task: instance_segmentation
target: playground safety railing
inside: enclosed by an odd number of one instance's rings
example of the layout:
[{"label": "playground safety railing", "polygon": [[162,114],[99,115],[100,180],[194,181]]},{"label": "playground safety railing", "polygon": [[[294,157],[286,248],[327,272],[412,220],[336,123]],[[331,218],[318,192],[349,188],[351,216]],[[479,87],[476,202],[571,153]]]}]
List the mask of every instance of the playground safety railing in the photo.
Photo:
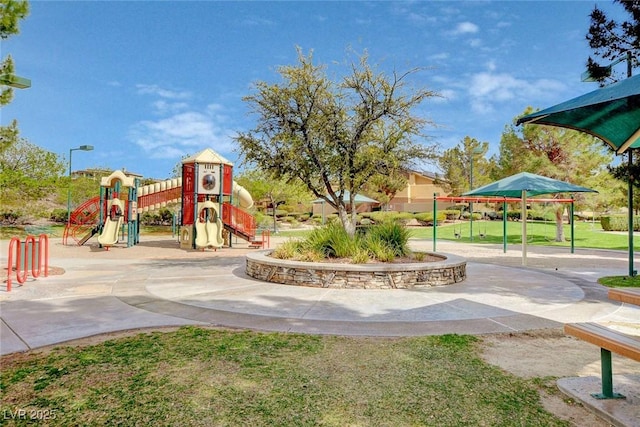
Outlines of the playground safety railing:
[{"label": "playground safety railing", "polygon": [[247,212],[229,203],[223,203],[222,210],[222,219],[223,223],[232,229],[234,233],[238,234],[250,241],[255,240],[256,230],[256,222],[254,217]]},{"label": "playground safety railing", "polygon": [[[33,278],[37,278],[44,272],[44,277],[48,277],[49,269],[49,237],[45,234],[41,234],[38,238],[37,243],[34,235],[28,235],[23,242],[17,237],[12,238],[9,243],[7,273],[7,292],[10,292],[12,288],[12,277],[14,269],[16,273],[16,280],[19,285],[25,283],[29,275],[29,269]],[[29,260],[31,260],[31,268],[29,268]],[[15,269],[14,266],[14,253],[15,255]]]},{"label": "playground safety railing", "polygon": [[87,235],[94,227],[98,223],[98,219],[100,208],[100,197],[95,197],[86,201],[72,212],[63,234],[63,245],[67,245],[69,236],[76,241],[79,245]]}]

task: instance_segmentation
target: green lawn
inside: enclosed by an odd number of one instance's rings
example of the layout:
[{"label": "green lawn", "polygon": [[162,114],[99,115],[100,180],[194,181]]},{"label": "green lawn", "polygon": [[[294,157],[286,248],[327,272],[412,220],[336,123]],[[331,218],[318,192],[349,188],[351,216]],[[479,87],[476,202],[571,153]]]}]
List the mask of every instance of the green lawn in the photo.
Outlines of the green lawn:
[{"label": "green lawn", "polygon": [[[628,234],[607,232],[603,231],[599,223],[575,222],[574,244],[575,248],[589,248],[623,250],[628,250]],[[528,221],[527,226],[527,243],[531,245],[552,246],[562,246],[569,247],[571,234],[570,225],[564,225],[565,242],[555,242],[556,224],[551,222]],[[473,243],[480,243],[503,244],[503,221],[473,221]],[[456,240],[455,233],[461,234],[460,242],[470,242],[470,227],[469,222],[459,224],[448,224],[437,227],[437,239]],[[522,242],[522,222],[507,221],[507,244],[518,244]],[[433,238],[433,227],[414,228],[414,237],[421,238]]]},{"label": "green lawn", "polygon": [[173,332],[155,332],[117,339],[86,347],[65,346],[43,353],[33,352],[2,357],[0,409],[4,415],[3,426],[24,425],[41,422],[45,425],[130,426],[347,426],[570,426],[544,409],[539,396],[540,389],[553,390],[554,378],[522,379],[486,363],[478,356],[480,339],[470,336],[451,335],[410,338],[361,338],[233,331],[185,327]]},{"label": "green lawn", "polygon": [[[628,236],[626,232],[620,233],[604,232],[599,223],[576,222],[574,235],[575,239],[574,247],[581,248],[628,250]],[[570,225],[564,225],[565,242],[554,242],[556,227],[555,223],[534,222],[530,221],[527,225],[527,241],[529,245],[570,247]],[[503,244],[503,221],[473,221],[473,243]],[[471,242],[470,235],[470,225],[468,221],[457,224],[444,224],[437,227],[437,240],[454,240],[466,243]],[[507,244],[521,244],[522,222],[507,221]],[[412,227],[412,237],[422,239],[433,239],[433,227]],[[309,231],[295,230],[279,232],[275,235],[289,237],[304,237]],[[634,239],[634,248],[640,248],[640,239]],[[455,238],[455,234],[460,234],[460,239]]]}]

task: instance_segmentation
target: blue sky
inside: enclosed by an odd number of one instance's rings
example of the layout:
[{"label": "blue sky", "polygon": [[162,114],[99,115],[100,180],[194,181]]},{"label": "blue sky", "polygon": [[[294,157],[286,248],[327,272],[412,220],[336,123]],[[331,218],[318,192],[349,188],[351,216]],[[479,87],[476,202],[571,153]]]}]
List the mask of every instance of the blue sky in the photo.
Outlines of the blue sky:
[{"label": "blue sky", "polygon": [[1,42],[1,56],[13,55],[17,75],[33,80],[31,89],[15,90],[14,101],[0,112],[0,124],[5,125],[17,118],[22,136],[37,145],[68,158],[69,149],[86,144],[96,147],[92,152],[73,152],[73,170],[95,167],[125,168],[146,177],[167,178],[183,154],[193,154],[209,147],[236,163],[238,156],[232,136],[253,128],[255,121],[241,98],[251,93],[254,81],[278,82],[277,66],[296,64],[296,46],[313,51],[316,63],[326,64],[329,76],[343,76],[349,49],[369,52],[370,62],[387,71],[426,68],[411,78],[410,83],[438,92],[442,97],[428,100],[415,112],[439,125],[425,130],[430,138],[424,143],[436,142],[444,149],[456,146],[466,135],[490,144],[490,155],[498,150],[501,132],[528,106],[543,108],[598,88],[595,83],[579,82],[589,50],[585,37],[594,4],[622,18],[620,5],[592,1],[406,1],[297,1],[293,2],[175,1],[31,1],[31,13],[21,24],[21,33]]}]

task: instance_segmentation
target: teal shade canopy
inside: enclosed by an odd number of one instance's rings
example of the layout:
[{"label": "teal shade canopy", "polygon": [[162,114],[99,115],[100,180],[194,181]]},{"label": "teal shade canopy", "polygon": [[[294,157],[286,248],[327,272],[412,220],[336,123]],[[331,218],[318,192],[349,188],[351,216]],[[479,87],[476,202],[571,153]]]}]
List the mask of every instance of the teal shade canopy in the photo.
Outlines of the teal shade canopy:
[{"label": "teal shade canopy", "polygon": [[518,125],[527,123],[562,127],[581,131],[592,135],[602,140],[620,155],[629,148],[640,148],[640,74],[615,83],[534,113],[522,117],[517,120]]},{"label": "teal shade canopy", "polygon": [[496,196],[521,198],[524,190],[527,197],[545,194],[585,192],[598,192],[595,190],[539,175],[526,172],[523,172],[494,182],[462,194],[465,196]]}]

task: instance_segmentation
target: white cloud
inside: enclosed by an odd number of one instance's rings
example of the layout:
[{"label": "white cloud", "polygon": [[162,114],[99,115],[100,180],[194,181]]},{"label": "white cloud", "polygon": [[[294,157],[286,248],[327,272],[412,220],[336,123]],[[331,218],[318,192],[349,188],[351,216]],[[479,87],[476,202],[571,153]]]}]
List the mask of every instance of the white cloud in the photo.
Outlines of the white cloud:
[{"label": "white cloud", "polygon": [[479,27],[475,24],[470,22],[462,22],[457,25],[454,31],[454,34],[474,34],[478,32],[479,31]]},{"label": "white cloud", "polygon": [[188,104],[184,102],[175,102],[171,103],[162,99],[152,103],[152,105],[157,114],[164,115],[175,113],[188,109]]},{"label": "white cloud", "polygon": [[[150,158],[180,158],[183,154],[192,153],[202,147],[211,147],[222,153],[230,153],[234,147],[233,136],[237,133],[228,127],[228,118],[224,113],[224,107],[218,104],[210,104],[201,110],[192,106],[185,102],[168,102],[164,99],[159,99],[152,103],[155,114],[162,117],[155,120],[142,120],[134,124],[129,130],[129,139],[145,151]],[[148,94],[153,94],[161,98],[180,98],[179,93],[164,90],[156,86],[146,86],[139,89],[139,93]]]},{"label": "white cloud", "polygon": [[474,112],[485,114],[494,112],[497,105],[517,99],[528,99],[532,100],[544,98],[545,94],[554,93],[564,89],[564,85],[555,80],[543,79],[534,82],[530,82],[516,78],[509,74],[503,73],[481,72],[472,76],[469,86],[468,93],[472,108]]},{"label": "white cloud", "polygon": [[430,98],[431,103],[432,102],[441,103],[445,103],[456,99],[457,97],[457,93],[455,90],[451,89],[446,89],[442,90],[439,90],[438,93],[441,96]]},{"label": "white cloud", "polygon": [[158,85],[154,85],[138,84],[136,86],[138,94],[153,95],[158,96],[162,98],[173,99],[188,99],[192,96],[190,92],[186,91],[174,91],[162,88]]}]

